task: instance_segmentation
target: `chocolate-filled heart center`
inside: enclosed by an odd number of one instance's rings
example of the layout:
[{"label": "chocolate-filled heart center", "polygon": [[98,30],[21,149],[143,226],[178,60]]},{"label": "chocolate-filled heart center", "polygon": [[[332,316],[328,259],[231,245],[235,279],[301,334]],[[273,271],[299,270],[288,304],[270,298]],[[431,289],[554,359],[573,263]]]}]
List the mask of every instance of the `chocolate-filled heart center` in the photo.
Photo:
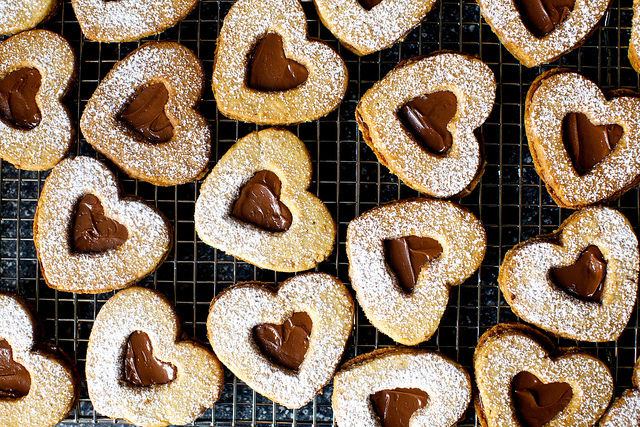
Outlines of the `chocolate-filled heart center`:
[{"label": "chocolate-filled heart center", "polygon": [[282,37],[275,33],[267,33],[257,44],[253,50],[249,63],[248,76],[248,87],[261,91],[282,91],[294,88],[305,82],[308,77],[308,71],[303,65],[293,60],[286,58],[283,46]]},{"label": "chocolate-filled heart center", "polygon": [[410,293],[414,288],[421,269],[424,264],[440,256],[442,252],[442,247],[437,240],[427,237],[410,236],[400,237],[400,238],[384,240],[385,254],[386,262],[395,273],[401,287],[405,292]]},{"label": "chocolate-filled heart center", "polygon": [[103,207],[99,199],[95,196],[91,194],[87,194],[79,200],[76,206],[72,230],[73,238],[73,247],[76,252],[102,252],[121,245],[128,239],[128,232],[126,227],[116,221],[105,216]]},{"label": "chocolate-filled heart center", "polygon": [[515,376],[512,382],[512,397],[517,417],[524,426],[529,427],[540,427],[551,420],[568,405],[572,398],[573,394],[571,386],[567,383],[561,382],[548,383],[548,384],[543,383],[534,375],[526,371],[522,371]]},{"label": "chocolate-filled heart center", "polygon": [[579,175],[583,175],[590,171],[594,166],[605,158],[615,147],[623,135],[623,128],[619,125],[613,124],[595,126],[584,113],[569,113],[564,117],[563,122],[562,134],[564,145],[573,163],[575,169]]},{"label": "chocolate-filled heart center", "polygon": [[554,284],[564,291],[572,295],[585,300],[598,302],[601,298],[602,290],[606,275],[607,267],[603,255],[597,246],[591,245],[586,248],[575,262],[569,266],[552,268],[550,271],[550,276]]},{"label": "chocolate-filled heart center", "polygon": [[457,100],[454,94],[449,91],[441,91],[414,98],[401,107],[398,113],[401,123],[405,126],[420,145],[426,150],[434,154],[444,154],[451,148],[452,142],[452,134],[447,130],[447,125],[456,113],[457,105]]},{"label": "chocolate-filled heart center", "polygon": [[373,7],[382,2],[384,0],[358,0],[359,4],[367,11],[373,9]]},{"label": "chocolate-filled heart center", "polygon": [[390,390],[382,390],[375,393],[370,397],[374,410],[384,427],[409,427],[409,421],[413,413],[428,404],[428,394],[422,390],[415,388],[397,388]]},{"label": "chocolate-filled heart center", "polygon": [[291,225],[292,219],[292,215],[288,208],[280,201],[281,186],[281,182],[277,175],[270,171],[264,170],[256,173],[244,186],[241,190],[240,196],[233,206],[231,215],[239,220],[250,223],[260,228],[270,231],[286,231]]},{"label": "chocolate-filled heart center", "polygon": [[11,347],[6,340],[0,338],[0,398],[18,398],[28,395],[31,384],[31,378],[29,373],[24,366],[16,362],[13,358],[13,353]]},{"label": "chocolate-filled heart center", "polygon": [[127,341],[124,360],[124,373],[126,381],[137,386],[149,386],[157,384],[165,384],[173,381],[176,377],[176,369],[173,365],[161,361],[154,356],[153,349],[149,336],[145,332],[139,331],[135,331],[129,337]]},{"label": "chocolate-filled heart center", "polygon": [[168,101],[169,97],[168,91],[163,83],[155,83],[145,87],[131,100],[120,114],[119,118],[125,122],[139,134],[151,142],[168,142],[173,136],[174,132],[174,128],[166,114],[164,109]]},{"label": "chocolate-filled heart center", "polygon": [[22,68],[12,72],[0,80],[0,115],[17,127],[24,129],[32,129],[40,123],[41,119],[41,113],[35,99],[37,93],[41,85],[41,73],[35,68]]},{"label": "chocolate-filled heart center", "polygon": [[308,349],[312,328],[312,321],[308,314],[304,312],[296,312],[281,325],[267,323],[259,325],[253,328],[253,334],[254,340],[262,352],[277,364],[289,369],[297,371],[302,363]]},{"label": "chocolate-filled heart center", "polygon": [[515,5],[520,14],[525,27],[537,38],[541,38],[553,31],[557,26],[565,20],[574,8],[575,0],[514,0]]}]

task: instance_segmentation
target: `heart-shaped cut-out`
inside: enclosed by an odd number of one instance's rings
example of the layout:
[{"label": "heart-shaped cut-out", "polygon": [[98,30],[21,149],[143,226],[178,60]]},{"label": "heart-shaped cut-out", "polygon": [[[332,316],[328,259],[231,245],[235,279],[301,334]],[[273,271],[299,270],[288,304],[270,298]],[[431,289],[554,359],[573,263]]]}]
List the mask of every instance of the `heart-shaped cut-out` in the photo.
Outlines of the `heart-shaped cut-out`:
[{"label": "heart-shaped cut-out", "polygon": [[[623,330],[635,305],[638,286],[639,255],[637,239],[630,224],[622,214],[613,209],[602,207],[590,207],[574,213],[560,227],[553,236],[542,236],[524,242],[507,252],[500,268],[498,282],[506,300],[517,315],[527,321],[555,335],[583,341],[599,342],[616,340]],[[569,293],[558,286],[558,268],[565,268],[578,260],[586,248],[596,245],[606,263],[604,280],[600,297],[595,299]],[[583,276],[588,280],[589,272],[582,271]],[[572,277],[565,277],[570,286]]]},{"label": "heart-shaped cut-out", "polygon": [[176,24],[187,16],[198,4],[200,0],[156,0],[152,1],[126,0],[71,0],[73,9],[83,33],[88,39],[101,42],[120,42],[133,41],[162,32]]},{"label": "heart-shaped cut-out", "polygon": [[24,366],[14,361],[12,348],[6,340],[0,338],[0,398],[18,398],[28,395],[31,385],[31,376]]},{"label": "heart-shaped cut-out", "polygon": [[335,377],[332,404],[336,423],[342,427],[359,427],[396,426],[401,427],[452,426],[463,417],[471,398],[471,382],[468,374],[460,365],[439,353],[424,350],[403,348],[385,348],[358,356],[345,364]]},{"label": "heart-shaped cut-out", "polygon": [[407,236],[397,238],[384,240],[385,258],[387,264],[395,274],[399,284],[404,291],[408,293],[412,292],[417,282],[422,266],[426,263],[439,257],[442,252],[442,247],[436,240],[429,237]]},{"label": "heart-shaped cut-out", "polygon": [[254,340],[262,352],[270,358],[277,364],[286,368],[297,371],[302,363],[307,352],[311,335],[313,322],[307,313],[295,313],[282,324],[273,324],[267,323],[256,326],[253,330],[253,334]]},{"label": "heart-shaped cut-out", "polygon": [[[640,109],[640,98],[633,96],[616,96],[608,100],[594,83],[578,74],[557,68],[538,77],[531,86],[526,98],[525,125],[530,150],[536,170],[544,181],[551,196],[558,205],[575,209],[583,206],[614,199],[635,185],[640,179],[640,164],[636,161],[640,156],[640,117],[631,113]],[[583,174],[576,170],[570,154],[566,151],[563,136],[563,122],[569,113],[583,113],[592,125],[620,125],[623,131],[621,136],[612,151]]]},{"label": "heart-shaped cut-out", "polygon": [[[215,355],[203,345],[193,340],[182,338],[179,316],[169,301],[160,292],[139,287],[132,287],[118,293],[107,301],[98,313],[89,338],[86,360],[86,373],[89,396],[96,411],[112,418],[123,418],[139,426],[165,426],[169,424],[183,425],[193,421],[208,408],[212,407],[222,392],[224,376],[222,367]],[[135,384],[127,380],[126,371],[127,348],[131,337],[137,332],[143,332],[147,335],[153,356],[175,368],[175,377],[165,382],[152,385]],[[142,372],[141,376],[147,376],[149,372]]]},{"label": "heart-shaped cut-out", "polygon": [[546,424],[565,408],[572,399],[573,393],[571,386],[565,382],[561,382],[543,383],[534,375],[526,371],[523,371],[515,375],[512,384],[512,397],[516,414],[519,421],[527,427],[540,427]]},{"label": "heart-shaped cut-out", "polygon": [[105,216],[103,206],[97,197],[92,194],[87,194],[78,201],[75,211],[75,216],[73,222],[73,247],[76,252],[102,252],[119,246],[127,240],[128,236],[128,232],[125,226],[114,220]]},{"label": "heart-shaped cut-out", "polygon": [[401,121],[423,148],[435,154],[444,154],[451,148],[452,142],[452,134],[448,131],[447,126],[456,113],[457,107],[457,101],[455,95],[448,91],[440,91],[423,96],[417,97],[406,103],[398,112]]},{"label": "heart-shaped cut-out", "polygon": [[606,274],[606,262],[601,252],[597,246],[591,245],[585,249],[574,263],[563,267],[555,267],[550,270],[550,277],[553,284],[571,295],[587,300],[599,302],[601,298],[603,285]]},{"label": "heart-shaped cut-out", "polygon": [[[265,3],[260,0],[238,0],[231,8],[226,16],[218,38],[212,80],[212,86],[217,106],[221,113],[230,118],[267,125],[285,125],[315,120],[329,113],[337,107],[346,93],[348,78],[346,66],[340,56],[329,46],[323,42],[308,39],[306,16],[298,0],[275,0]],[[280,89],[252,88],[251,59],[256,47],[265,37],[282,39],[285,59],[299,64],[307,70],[308,76],[303,83],[293,86],[291,82]],[[277,81],[285,67],[270,68],[262,67],[262,71],[276,74],[262,79],[266,81]],[[282,90],[287,86],[292,86],[290,90]]]},{"label": "heart-shaped cut-out", "polygon": [[[52,172],[47,179],[41,193],[34,221],[34,240],[43,276],[50,287],[75,293],[98,293],[122,288],[133,284],[152,272],[163,262],[172,245],[172,230],[168,221],[157,209],[138,199],[129,197],[120,198],[119,186],[112,172],[103,163],[88,157],[63,160]],[[126,227],[126,241],[109,250],[101,241],[101,224],[93,229],[95,218],[86,214],[81,221],[76,221],[75,227],[83,239],[73,239],[75,232],[72,228],[79,201],[85,199],[90,194],[100,202],[105,216]],[[73,245],[82,240],[84,252]]]},{"label": "heart-shaped cut-out", "polygon": [[618,398],[612,404],[603,417],[600,422],[600,427],[619,427],[640,425],[640,360],[639,358],[634,366],[632,380],[633,388],[627,390]]},{"label": "heart-shaped cut-out", "polygon": [[[549,425],[585,427],[593,426],[605,411],[613,394],[613,382],[610,371],[604,363],[595,357],[576,349],[556,349],[548,338],[530,327],[516,323],[502,323],[488,330],[480,339],[474,355],[474,363],[475,375],[478,392],[475,403],[476,411],[481,424],[488,427],[508,426],[540,426],[541,418],[547,415],[544,408],[539,408],[534,414],[526,413],[532,417],[519,420],[517,407],[522,408],[514,397],[516,391],[525,392],[523,385],[528,387],[530,392],[537,393],[541,388],[529,382],[522,383],[521,373],[526,372],[544,384],[559,383],[567,383],[571,391],[571,397],[563,409],[555,414]],[[547,400],[566,400],[566,387],[562,386],[562,390],[552,396],[536,396],[538,403],[548,403]]]},{"label": "heart-shaped cut-out", "polygon": [[142,331],[134,331],[127,340],[124,359],[124,378],[130,383],[137,386],[149,386],[159,384],[166,384],[176,379],[176,368],[169,363],[164,362],[155,357],[152,344],[148,334]]},{"label": "heart-shaped cut-out", "polygon": [[[150,42],[137,49],[115,65],[102,81],[85,107],[80,123],[83,134],[89,143],[132,177],[163,186],[181,184],[200,178],[206,173],[211,149],[211,134],[207,120],[197,109],[204,87],[204,75],[201,63],[191,50],[175,42]],[[162,95],[163,87],[168,93],[168,101]],[[162,114],[166,115],[170,123],[162,119]],[[142,104],[140,109],[135,103]],[[169,141],[161,142],[169,137]]]},{"label": "heart-shaped cut-out", "polygon": [[[291,272],[307,270],[314,267],[328,256],[332,250],[335,236],[335,226],[329,212],[322,202],[307,190],[311,182],[311,163],[309,155],[303,142],[290,132],[282,129],[267,129],[244,136],[220,159],[201,187],[201,192],[196,202],[195,213],[195,226],[199,237],[207,244],[263,268]],[[275,193],[269,193],[264,180],[260,179],[258,188],[250,191],[261,193],[266,205],[274,205],[271,211],[279,210],[279,203],[284,204],[291,214],[291,222],[286,231],[278,232],[269,231],[267,224],[283,224],[280,219],[269,218],[264,228],[248,223],[246,219],[238,220],[235,210],[243,188],[260,171],[270,171],[276,175],[281,184],[279,201],[274,197]],[[246,216],[263,220],[267,211],[263,211],[262,205],[246,208],[249,212]]]},{"label": "heart-shaped cut-out", "polygon": [[283,46],[282,37],[275,33],[269,33],[261,39],[253,50],[251,59],[249,63],[249,73],[248,87],[261,91],[280,91],[292,89],[305,82],[308,77],[308,72],[305,67],[292,59],[286,58]]},{"label": "heart-shaped cut-out", "polygon": [[35,99],[37,93],[41,86],[41,75],[37,68],[20,68],[10,73],[0,80],[0,114],[11,124],[19,128],[29,130],[37,126],[41,121],[41,113]]},{"label": "heart-shaped cut-out", "polygon": [[[339,280],[329,275],[320,273],[310,273],[293,277],[280,284],[276,292],[263,283],[250,282],[234,286],[220,293],[211,304],[207,321],[208,337],[214,351],[225,366],[257,392],[289,408],[300,408],[313,399],[320,389],[329,382],[340,360],[352,328],[353,302],[347,289]],[[308,347],[302,362],[296,371],[275,363],[261,351],[254,338],[254,328],[266,324],[282,324],[295,313],[306,313],[312,324]]]},{"label": "heart-shaped cut-out", "polygon": [[0,2],[0,35],[10,35],[33,28],[40,23],[48,20],[57,11],[59,4],[59,0],[21,0],[16,2],[10,1],[6,1]]},{"label": "heart-shaped cut-out", "polygon": [[551,32],[561,23],[566,19],[573,9],[575,4],[575,0],[514,0],[517,9],[525,26],[538,40]]}]

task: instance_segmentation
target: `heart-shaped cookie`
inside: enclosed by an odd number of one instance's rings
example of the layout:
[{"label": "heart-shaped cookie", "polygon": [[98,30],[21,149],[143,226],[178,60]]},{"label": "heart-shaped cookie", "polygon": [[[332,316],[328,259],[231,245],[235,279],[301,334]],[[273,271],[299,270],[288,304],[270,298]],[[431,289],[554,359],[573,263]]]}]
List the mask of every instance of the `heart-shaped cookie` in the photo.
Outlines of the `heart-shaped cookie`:
[{"label": "heart-shaped cookie", "polygon": [[95,149],[105,155],[130,176],[158,185],[168,186],[185,183],[202,177],[206,172],[211,150],[211,135],[207,119],[196,109],[204,88],[204,75],[201,63],[191,50],[175,42],[150,42],[137,49],[115,65],[100,84],[85,107],[80,124],[84,136]]},{"label": "heart-shaped cookie", "polygon": [[65,418],[75,406],[80,387],[76,368],[68,363],[69,358],[60,350],[41,341],[41,329],[37,318],[23,299],[16,295],[0,291],[0,426],[11,426],[53,427]]},{"label": "heart-shaped cookie", "polygon": [[[354,305],[349,292],[339,280],[329,275],[320,273],[309,273],[290,278],[281,284],[275,291],[264,283],[250,282],[231,287],[217,296],[212,303],[207,321],[208,337],[214,351],[225,366],[257,392],[289,408],[300,408],[310,401],[331,379],[340,360],[353,326]],[[271,351],[265,351],[265,346],[272,346]]]},{"label": "heart-shaped cookie", "polygon": [[595,357],[576,349],[556,349],[548,338],[530,327],[516,323],[501,323],[488,330],[480,339],[474,355],[475,378],[478,389],[475,402],[476,412],[483,427],[506,426],[540,426],[544,425],[586,427],[593,426],[605,411],[613,394],[613,382],[610,371],[604,363]]},{"label": "heart-shaped cookie", "polygon": [[516,315],[554,335],[577,340],[597,342],[616,340],[624,329],[635,306],[638,284],[639,256],[637,239],[630,224],[624,216],[614,209],[603,207],[589,207],[581,210],[570,216],[552,236],[541,236],[521,243],[506,253],[500,269],[498,280],[502,293]]},{"label": "heart-shaped cookie", "polygon": [[74,141],[75,131],[69,112],[61,101],[74,81],[77,65],[75,54],[67,41],[55,33],[45,30],[31,30],[12,37],[0,43],[0,157],[8,161],[18,168],[32,170],[47,170],[56,165],[69,151]]},{"label": "heart-shaped cookie", "polygon": [[334,223],[329,212],[322,201],[307,191],[311,181],[311,159],[303,142],[287,130],[272,128],[250,134],[240,139],[219,161],[202,185],[195,209],[195,225],[198,235],[205,243],[260,267],[280,271],[295,272],[313,268],[331,253],[336,232]]},{"label": "heart-shaped cookie", "polygon": [[170,302],[160,292],[139,287],[132,287],[116,294],[100,309],[92,328],[86,355],[86,373],[89,396],[96,411],[112,418],[122,418],[139,426],[152,427],[173,424],[181,425],[193,422],[196,418],[215,403],[222,391],[224,377],[222,367],[215,355],[203,345],[193,340],[183,338],[180,319]]},{"label": "heart-shaped cookie", "polygon": [[640,425],[640,359],[638,359],[634,367],[632,379],[633,388],[625,391],[622,396],[616,399],[604,415],[600,422],[600,427],[623,427]]},{"label": "heart-shaped cookie", "polygon": [[161,32],[173,26],[185,18],[198,4],[200,0],[158,0],[150,1],[128,0],[72,0],[71,3],[83,33],[88,39],[101,42],[118,42],[135,41]]},{"label": "heart-shaped cookie", "polygon": [[[231,8],[226,16],[217,42],[212,85],[218,108],[222,114],[233,119],[268,125],[285,125],[315,120],[329,113],[339,105],[347,89],[348,78],[346,66],[340,56],[324,42],[308,39],[306,16],[298,0],[273,0],[266,3],[259,0],[239,0]],[[297,64],[292,67],[291,60]]]},{"label": "heart-shaped cookie", "polygon": [[610,0],[597,0],[593,1],[581,0],[558,0],[552,1],[532,0],[478,0],[481,13],[505,47],[527,68],[554,61],[564,54],[580,46],[594,30],[609,6]]},{"label": "heart-shaped cookie", "polygon": [[9,35],[33,28],[40,23],[47,20],[56,13],[59,5],[59,0],[9,0],[0,2],[0,35]]},{"label": "heart-shaped cookie", "polygon": [[404,348],[388,348],[374,351],[357,357],[347,362],[335,376],[332,405],[336,422],[341,427],[411,426],[418,427],[434,426],[451,427],[462,418],[471,400],[471,381],[468,374],[460,365],[439,353],[430,351]]},{"label": "heart-shaped cookie", "polygon": [[349,223],[347,234],[347,252],[349,259],[349,274],[357,299],[370,322],[381,331],[402,344],[414,345],[426,340],[435,333],[448,302],[449,288],[460,284],[474,273],[481,264],[486,250],[486,235],[482,224],[472,213],[452,202],[427,199],[409,199],[374,208]]},{"label": "heart-shaped cookie", "polygon": [[[634,113],[640,109],[640,98],[623,93],[608,100],[594,83],[578,74],[561,69],[555,69],[541,75],[532,84],[527,94],[525,112],[525,127],[531,153],[536,170],[544,181],[551,196],[559,206],[576,209],[588,205],[614,199],[638,183],[640,175],[640,117]],[[587,153],[580,161],[580,149]],[[589,133],[589,129],[598,131],[599,126],[599,133]]]},{"label": "heart-shaped cookie", "polygon": [[49,175],[41,192],[34,220],[34,240],[43,276],[50,287],[64,291],[80,293],[99,293],[123,288],[140,280],[155,270],[165,259],[172,245],[172,229],[166,218],[155,208],[138,198],[120,196],[119,186],[113,173],[101,162],[88,157],[63,160]]},{"label": "heart-shaped cookie", "polygon": [[357,106],[356,117],[365,142],[371,147],[380,162],[401,178],[411,188],[433,197],[449,197],[468,194],[476,185],[484,170],[484,151],[475,131],[487,118],[493,106],[496,87],[496,81],[490,68],[478,59],[471,56],[449,52],[438,52],[427,57],[420,57],[403,62],[367,91]]}]

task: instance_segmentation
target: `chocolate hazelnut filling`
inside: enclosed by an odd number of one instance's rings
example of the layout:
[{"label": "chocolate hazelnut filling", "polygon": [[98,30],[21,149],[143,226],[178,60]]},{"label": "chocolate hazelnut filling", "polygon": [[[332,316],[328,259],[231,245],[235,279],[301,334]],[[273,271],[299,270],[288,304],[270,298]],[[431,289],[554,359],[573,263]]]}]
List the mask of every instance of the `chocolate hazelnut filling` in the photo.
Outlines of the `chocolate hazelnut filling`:
[{"label": "chocolate hazelnut filling", "polygon": [[253,50],[249,63],[248,76],[248,87],[261,91],[282,91],[294,88],[305,82],[308,77],[308,71],[303,65],[293,60],[286,58],[283,46],[282,37],[275,33],[267,33],[257,44]]},{"label": "chocolate hazelnut filling", "polygon": [[442,252],[442,247],[437,240],[428,237],[406,236],[400,238],[384,240],[386,262],[394,272],[402,289],[407,293],[411,293],[416,284],[421,269],[424,264],[439,257]]},{"label": "chocolate hazelnut filling", "polygon": [[163,83],[155,83],[143,88],[131,101],[120,114],[119,118],[125,122],[139,134],[150,142],[158,143],[167,142],[173,137],[174,129],[164,110],[169,98],[168,91]]},{"label": "chocolate hazelnut filling", "polygon": [[525,427],[541,427],[551,420],[568,405],[573,395],[572,389],[568,383],[561,382],[557,382],[546,384],[542,383],[536,376],[526,371],[522,371],[515,376],[512,383],[512,397],[517,417]]},{"label": "chocolate hazelnut filling", "polygon": [[605,280],[607,267],[603,255],[597,246],[591,245],[586,248],[575,262],[569,266],[552,268],[550,271],[550,276],[553,283],[558,287],[569,294],[588,301],[599,302],[601,298],[603,285]]},{"label": "chocolate hazelnut filling", "polygon": [[382,390],[377,392],[370,397],[374,410],[384,427],[409,427],[409,421],[413,413],[417,410],[427,405],[428,399],[427,393],[422,390],[415,388],[397,388],[392,390]]},{"label": "chocolate hazelnut filling", "polygon": [[34,129],[41,121],[41,113],[35,99],[36,95],[40,88],[41,84],[41,73],[35,68],[21,68],[10,73],[0,80],[0,115],[16,127],[24,129]]},{"label": "chocolate hazelnut filling", "polygon": [[124,372],[126,381],[136,386],[150,386],[158,384],[165,384],[173,381],[176,377],[176,369],[173,365],[161,361],[154,356],[151,342],[148,335],[144,332],[140,331],[135,331],[129,337],[127,341],[124,360]]},{"label": "chocolate hazelnut filling", "polygon": [[366,10],[370,10],[374,8],[373,7],[382,2],[384,0],[358,0],[359,4]]},{"label": "chocolate hazelnut filling", "polygon": [[24,366],[16,362],[13,358],[13,353],[11,347],[6,340],[0,338],[0,398],[18,398],[28,395],[31,384],[31,378],[29,373]]},{"label": "chocolate hazelnut filling", "polygon": [[297,371],[302,363],[308,349],[310,337],[312,329],[312,321],[308,314],[304,312],[299,312],[294,314],[281,325],[271,324],[268,323],[259,325],[253,328],[253,334],[254,340],[261,351],[275,363],[288,369]]},{"label": "chocolate hazelnut filling", "polygon": [[116,221],[105,216],[103,207],[99,199],[95,196],[91,194],[87,194],[79,200],[76,206],[75,214],[72,231],[73,237],[73,247],[75,251],[92,253],[105,251],[121,245],[128,239],[128,232],[126,227]]},{"label": "chocolate hazelnut filling", "polygon": [[553,31],[557,26],[565,20],[574,8],[575,0],[514,0],[515,5],[520,14],[525,27],[537,38],[541,38]]}]

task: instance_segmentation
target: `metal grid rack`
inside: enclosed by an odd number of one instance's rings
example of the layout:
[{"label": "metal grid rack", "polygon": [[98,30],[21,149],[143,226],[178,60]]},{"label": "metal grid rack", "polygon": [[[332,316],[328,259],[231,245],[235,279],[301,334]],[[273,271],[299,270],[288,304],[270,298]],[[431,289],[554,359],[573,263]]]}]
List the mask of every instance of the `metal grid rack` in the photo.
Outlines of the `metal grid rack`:
[{"label": "metal grid rack", "polygon": [[[439,350],[471,371],[472,355],[480,334],[498,322],[517,320],[497,288],[498,269],[504,253],[521,240],[552,231],[572,212],[555,206],[534,170],[522,126],[525,94],[534,78],[545,70],[559,66],[569,67],[596,81],[604,90],[623,88],[638,90],[638,74],[629,66],[627,51],[632,15],[631,0],[615,0],[595,33],[581,47],[551,65],[527,70],[503,48],[480,15],[477,4],[469,0],[441,0],[416,29],[392,48],[360,58],[341,47],[329,31],[320,24],[312,3],[306,0],[302,2],[308,18],[310,35],[328,41],[344,57],[350,72],[350,86],[341,107],[322,119],[289,128],[305,142],[314,159],[314,178],[311,190],[326,203],[338,225],[336,250],[316,270],[336,275],[348,284],[345,244],[347,224],[356,216],[381,203],[417,195],[380,164],[360,136],[354,116],[357,101],[365,91],[403,59],[447,48],[479,55],[492,69],[498,81],[497,99],[492,114],[483,126],[487,164],[481,183],[471,194],[457,201],[470,209],[483,221],[488,237],[488,250],[482,266],[465,284],[452,289],[450,302],[437,333],[420,347]],[[16,291],[33,303],[42,320],[46,340],[60,346],[74,359],[80,372],[84,372],[85,354],[92,323],[101,306],[112,294],[78,295],[50,290],[41,277],[32,238],[32,225],[39,192],[48,173],[21,171],[3,161],[0,173],[0,289]],[[162,189],[118,174],[126,192],[143,197],[157,206],[175,226],[175,246],[164,265],[140,284],[160,290],[175,303],[189,333],[206,342],[206,320],[209,303],[218,292],[239,281],[256,280],[277,284],[291,275],[262,270],[211,248],[197,239],[193,222],[194,206],[200,182]],[[204,63],[208,83],[200,109],[210,121],[214,137],[212,166],[236,140],[259,127],[227,119],[217,112],[210,87],[215,41],[222,22],[233,0],[203,0],[183,22],[151,39],[174,40],[192,49]],[[257,394],[227,371],[223,395],[214,407],[197,420],[195,425],[332,425],[331,384],[306,407],[292,412]],[[145,41],[116,44],[100,44],[83,39],[69,0],[65,0],[57,14],[45,27],[62,34],[71,42],[80,58],[79,81],[66,100],[76,123],[98,83],[115,64]],[[616,343],[591,344],[560,340],[561,345],[578,345],[594,352],[613,368],[617,396],[631,384],[631,372],[637,356],[639,318],[637,307],[624,333]],[[343,360],[394,343],[375,330],[358,308],[355,319],[356,325]],[[84,383],[79,404],[63,424],[77,426],[118,423],[94,412]],[[624,213],[637,230],[640,202],[638,189],[634,189],[612,204]],[[79,131],[75,154],[96,156]],[[478,425],[472,407],[460,426]]]}]

